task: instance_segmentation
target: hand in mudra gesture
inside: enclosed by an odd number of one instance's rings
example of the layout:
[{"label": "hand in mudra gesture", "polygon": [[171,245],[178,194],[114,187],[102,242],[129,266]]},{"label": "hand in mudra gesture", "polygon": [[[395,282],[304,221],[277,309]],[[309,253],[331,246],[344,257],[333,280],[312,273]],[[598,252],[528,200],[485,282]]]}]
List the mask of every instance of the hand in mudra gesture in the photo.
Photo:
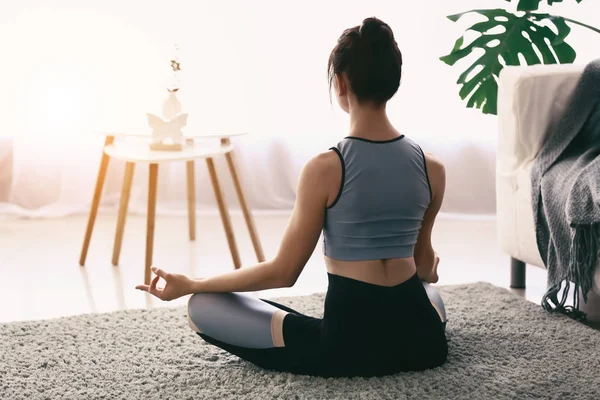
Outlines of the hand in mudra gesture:
[{"label": "hand in mudra gesture", "polygon": [[[150,285],[140,285],[136,286],[136,289],[145,291],[164,301],[169,301],[192,293],[192,285],[194,281],[185,275],[169,273],[153,266],[151,269],[154,274],[156,274]],[[156,287],[161,277],[166,283],[164,287]]]}]

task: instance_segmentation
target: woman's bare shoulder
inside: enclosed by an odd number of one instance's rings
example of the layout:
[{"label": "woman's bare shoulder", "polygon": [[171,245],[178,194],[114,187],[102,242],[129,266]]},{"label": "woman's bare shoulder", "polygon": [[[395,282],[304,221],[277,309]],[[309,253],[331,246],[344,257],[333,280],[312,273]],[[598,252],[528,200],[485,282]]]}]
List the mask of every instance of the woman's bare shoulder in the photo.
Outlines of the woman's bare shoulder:
[{"label": "woman's bare shoulder", "polygon": [[433,192],[445,191],[446,176],[446,172],[445,167],[442,161],[437,157],[431,153],[425,152],[425,157],[427,169],[428,177],[431,184]]},{"label": "woman's bare shoulder", "polygon": [[341,170],[341,166],[340,157],[334,150],[329,150],[320,153],[312,157],[306,164],[305,168],[310,168],[319,172],[325,175],[334,175]]},{"label": "woman's bare shoulder", "polygon": [[330,183],[340,179],[338,178],[342,172],[342,167],[339,156],[337,155],[335,151],[330,150],[319,153],[308,160],[303,167],[302,175],[312,181],[310,186],[314,189],[321,187],[329,187]]}]

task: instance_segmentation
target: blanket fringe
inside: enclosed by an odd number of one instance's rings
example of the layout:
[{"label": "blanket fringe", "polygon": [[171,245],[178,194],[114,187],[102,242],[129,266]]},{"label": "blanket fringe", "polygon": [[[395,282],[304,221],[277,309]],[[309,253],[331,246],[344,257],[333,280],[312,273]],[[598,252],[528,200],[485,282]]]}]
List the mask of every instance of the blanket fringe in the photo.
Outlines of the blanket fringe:
[{"label": "blanket fringe", "polygon": [[583,322],[587,321],[587,314],[580,310],[579,309],[579,299],[578,295],[579,289],[579,285],[575,284],[573,292],[573,305],[565,305],[569,292],[569,283],[566,284],[560,300],[558,300],[558,294],[564,282],[558,284],[553,286],[547,291],[542,300],[542,307],[547,311],[553,313],[558,313],[563,314],[575,320]]},{"label": "blanket fringe", "polygon": [[[573,227],[574,231],[574,235],[572,236],[569,267],[567,274],[562,281],[551,285],[542,300],[542,306],[546,311],[562,313],[576,320],[585,321],[587,317],[585,313],[579,310],[579,293],[581,293],[584,301],[587,303],[588,292],[593,288],[593,280],[596,267],[598,260],[598,241],[600,237],[598,230],[598,224],[591,224],[587,225],[577,225]],[[565,306],[571,288],[569,282],[574,283],[573,292],[573,306]],[[560,301],[558,295],[563,285],[564,281],[565,285]]]}]

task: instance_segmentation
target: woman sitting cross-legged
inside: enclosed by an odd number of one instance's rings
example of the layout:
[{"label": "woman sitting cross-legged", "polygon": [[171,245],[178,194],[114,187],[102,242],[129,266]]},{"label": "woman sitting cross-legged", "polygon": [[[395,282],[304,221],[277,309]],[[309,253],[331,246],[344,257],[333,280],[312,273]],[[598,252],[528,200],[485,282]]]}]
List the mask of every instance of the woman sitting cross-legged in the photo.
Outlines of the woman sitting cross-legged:
[{"label": "woman sitting cross-legged", "polygon": [[[376,18],[367,18],[362,24],[344,31],[329,58],[329,82],[341,107],[350,117],[350,133],[334,147],[308,161],[301,173],[294,210],[276,257],[272,260],[206,279],[194,279],[153,267],[156,276],[150,284],[137,287],[165,301],[191,294],[188,306],[189,325],[206,341],[265,369],[326,377],[379,376],[405,371],[424,370],[442,365],[447,359],[448,348],[445,333],[446,315],[440,296],[429,284],[437,282],[438,258],[432,247],[431,236],[434,221],[441,206],[445,188],[445,172],[442,164],[393,127],[386,114],[386,103],[398,91],[401,75],[402,57],[389,26]],[[314,250],[322,232],[329,284],[325,301],[323,318],[314,318],[273,302],[256,298],[242,293],[293,286]],[[162,289],[157,286],[160,277],[167,282]]]}]

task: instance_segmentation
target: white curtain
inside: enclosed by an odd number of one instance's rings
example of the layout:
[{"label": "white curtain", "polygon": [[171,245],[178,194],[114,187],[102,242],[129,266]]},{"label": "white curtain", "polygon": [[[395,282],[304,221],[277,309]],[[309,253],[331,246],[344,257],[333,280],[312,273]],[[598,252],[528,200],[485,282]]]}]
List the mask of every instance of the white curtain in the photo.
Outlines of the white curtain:
[{"label": "white curtain", "polygon": [[[146,112],[159,112],[170,76],[169,60],[173,55],[173,44],[179,44],[182,72],[180,98],[190,119],[184,133],[246,132],[250,134],[234,139],[235,154],[250,205],[255,209],[290,209],[294,202],[297,179],[303,164],[314,154],[324,151],[346,135],[348,118],[334,105],[330,105],[325,76],[327,58],[342,30],[375,15],[392,25],[405,60],[402,86],[389,105],[389,115],[400,130],[447,163],[448,191],[443,212],[494,214],[494,181],[496,118],[465,107],[458,97],[456,80],[464,63],[450,69],[437,58],[448,53],[468,23],[452,23],[444,16],[474,8],[510,6],[504,0],[424,1],[278,1],[274,0],[172,1],[41,1],[1,2],[0,11],[0,52],[4,55],[0,78],[0,214],[33,217],[59,216],[87,211],[92,195],[104,139],[94,131],[147,132]],[[185,213],[185,165],[174,164],[159,170],[159,213]],[[576,28],[569,39],[579,53],[578,63],[597,58],[600,36]],[[600,6],[589,0],[578,5],[574,2],[547,10],[594,24],[593,15],[600,15]],[[111,210],[117,205],[124,165],[114,161],[109,169],[102,206]],[[214,198],[203,162],[197,164],[197,201],[203,208],[213,208]],[[137,168],[130,209],[143,212],[147,187],[147,170]],[[224,161],[216,162],[229,204],[237,204]]]}]

